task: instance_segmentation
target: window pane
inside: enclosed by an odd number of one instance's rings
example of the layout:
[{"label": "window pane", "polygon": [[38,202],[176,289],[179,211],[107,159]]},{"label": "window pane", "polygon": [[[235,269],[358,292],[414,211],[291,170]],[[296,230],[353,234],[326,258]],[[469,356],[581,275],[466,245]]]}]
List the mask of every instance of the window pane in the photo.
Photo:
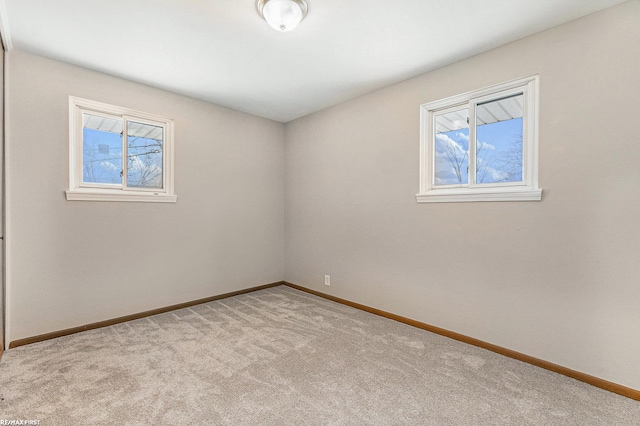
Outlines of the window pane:
[{"label": "window pane", "polygon": [[523,178],[523,104],[524,98],[522,94],[503,98],[476,105],[476,183],[521,182]]},{"label": "window pane", "polygon": [[123,126],[121,120],[87,114],[83,114],[83,182],[88,183],[117,184],[122,185],[122,130]]},{"label": "window pane", "polygon": [[436,115],[434,120],[435,130],[435,137],[434,180],[433,185],[439,185],[464,184],[468,183],[468,176],[469,160],[468,151],[469,141],[468,108],[464,108],[459,110]]},{"label": "window pane", "polygon": [[132,121],[127,121],[127,186],[132,187],[163,189],[163,141],[164,131],[163,127],[140,123]]}]

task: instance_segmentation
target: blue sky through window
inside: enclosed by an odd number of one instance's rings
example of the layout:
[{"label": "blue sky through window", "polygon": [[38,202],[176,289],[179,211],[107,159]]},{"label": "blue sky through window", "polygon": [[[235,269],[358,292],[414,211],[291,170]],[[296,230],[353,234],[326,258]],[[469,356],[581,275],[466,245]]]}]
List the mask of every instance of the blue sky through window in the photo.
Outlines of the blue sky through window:
[{"label": "blue sky through window", "polygon": [[[522,181],[522,136],[523,122],[521,117],[477,126],[476,163],[477,172],[476,177],[477,183],[516,182]],[[435,134],[435,177],[434,185],[468,184],[469,154],[469,128],[465,128]]]},{"label": "blue sky through window", "polygon": [[[83,182],[92,183],[122,185],[123,155],[122,137],[120,133],[92,129],[83,127]],[[161,127],[136,123],[136,131],[148,132],[155,131],[159,139],[148,138],[129,135],[127,139],[128,148],[127,159],[127,185],[132,187],[151,188],[163,188],[163,131]]]},{"label": "blue sky through window", "polygon": [[83,130],[83,182],[90,183],[117,184],[122,184],[122,141],[120,133],[115,133],[90,129],[85,127]]},{"label": "blue sky through window", "polygon": [[[162,127],[130,121],[128,121],[127,154],[127,185],[132,187],[151,188],[162,188],[163,182],[163,131]],[[137,136],[136,134],[143,134],[147,137]]]}]

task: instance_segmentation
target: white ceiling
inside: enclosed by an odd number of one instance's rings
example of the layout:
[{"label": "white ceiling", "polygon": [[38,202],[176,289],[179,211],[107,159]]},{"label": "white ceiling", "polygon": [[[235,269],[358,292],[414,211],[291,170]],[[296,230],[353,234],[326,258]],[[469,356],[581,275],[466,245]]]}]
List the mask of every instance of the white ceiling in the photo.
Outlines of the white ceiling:
[{"label": "white ceiling", "polygon": [[10,47],[75,64],[282,122],[286,122],[324,108],[616,4],[624,0],[309,0],[309,14],[294,31],[277,33],[258,14],[253,0],[0,0],[1,27]]}]

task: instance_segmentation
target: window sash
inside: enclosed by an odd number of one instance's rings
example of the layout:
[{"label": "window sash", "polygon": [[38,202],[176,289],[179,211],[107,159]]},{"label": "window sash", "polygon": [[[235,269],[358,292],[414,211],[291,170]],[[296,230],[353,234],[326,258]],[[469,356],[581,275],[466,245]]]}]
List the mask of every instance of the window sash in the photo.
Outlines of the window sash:
[{"label": "window sash", "polygon": [[[526,162],[528,139],[526,132],[528,123],[527,116],[527,103],[529,95],[524,88],[520,87],[514,89],[506,90],[479,97],[470,99],[469,104],[469,116],[470,120],[469,139],[469,188],[484,188],[499,187],[522,186],[527,186],[528,167]],[[493,102],[520,94],[523,96],[523,118],[522,145],[523,158],[522,163],[522,177],[521,181],[507,182],[478,183],[477,180],[477,126],[477,109],[478,105]]]},{"label": "window sash", "polygon": [[[430,131],[429,129],[430,142],[429,149],[431,154],[430,159],[431,170],[430,177],[430,187],[433,188],[443,189],[462,188],[468,187],[469,182],[465,183],[441,184],[436,184],[436,174],[437,170],[436,163],[437,159],[436,152],[436,140],[437,126],[436,121],[439,116],[441,116],[453,113],[466,109],[467,111],[467,128],[470,132],[468,103],[463,103],[436,110],[430,112],[429,123],[430,121]],[[467,164],[469,165],[471,160],[467,154]],[[469,176],[470,170],[467,171],[467,176]],[[468,150],[471,150],[470,145],[468,145]]]},{"label": "window sash", "polygon": [[[167,131],[165,124],[157,121],[148,120],[135,116],[126,115],[123,117],[124,123],[122,140],[123,146],[123,188],[130,191],[153,192],[166,192],[166,179],[167,175],[166,170],[167,163],[166,160],[165,149],[166,144],[164,139]],[[129,155],[128,131],[130,122],[162,128],[163,139],[162,148],[162,183],[160,188],[131,186],[128,185],[129,173],[128,159]]]}]

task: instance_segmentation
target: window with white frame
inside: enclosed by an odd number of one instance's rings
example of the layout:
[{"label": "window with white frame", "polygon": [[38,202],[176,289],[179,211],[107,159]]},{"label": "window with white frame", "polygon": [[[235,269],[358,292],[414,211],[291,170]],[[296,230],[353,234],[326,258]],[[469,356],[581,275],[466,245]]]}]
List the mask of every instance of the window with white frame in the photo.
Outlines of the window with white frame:
[{"label": "window with white frame", "polygon": [[67,200],[112,201],[170,202],[175,202],[177,198],[173,191],[173,120],[156,115],[75,97],[69,97],[70,117],[70,154],[69,189],[66,193]]},{"label": "window with white frame", "polygon": [[542,191],[538,186],[538,159],[537,120],[538,76],[533,76],[421,105],[420,192],[416,197],[418,202],[512,201],[540,201]]}]

